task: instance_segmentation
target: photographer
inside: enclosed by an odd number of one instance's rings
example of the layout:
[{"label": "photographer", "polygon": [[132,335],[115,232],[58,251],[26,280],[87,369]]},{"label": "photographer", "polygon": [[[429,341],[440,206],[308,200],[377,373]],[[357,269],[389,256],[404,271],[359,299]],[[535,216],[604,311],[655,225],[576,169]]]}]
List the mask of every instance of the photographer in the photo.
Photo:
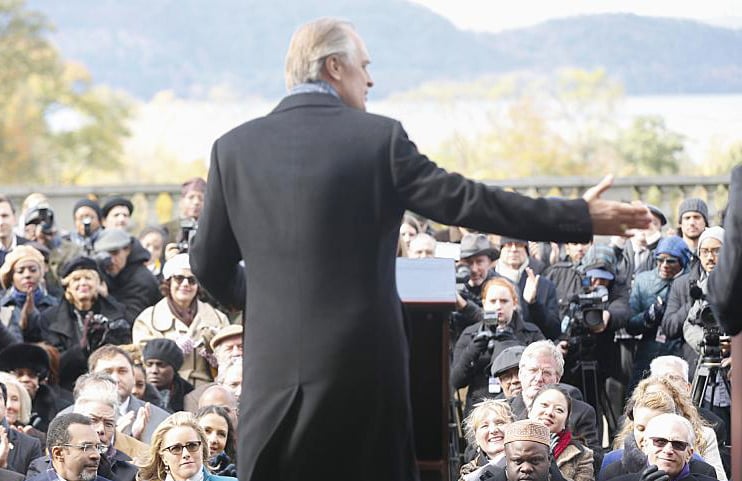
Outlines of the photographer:
[{"label": "photographer", "polygon": [[157,280],[145,265],[150,256],[149,252],[143,248],[139,241],[120,229],[105,229],[98,237],[95,243],[96,259],[108,289],[108,293],[125,306],[125,318],[132,324],[137,315],[147,307],[156,303],[161,297]]},{"label": "photographer", "polygon": [[701,270],[692,269],[674,282],[669,294],[666,312],[662,322],[662,328],[668,338],[674,341],[672,345],[673,350],[669,354],[677,355],[687,360],[691,366],[696,366],[698,345],[702,336],[702,329],[698,325],[698,317],[705,303],[700,299],[694,299],[691,294],[693,285],[700,288],[704,296],[707,292],[708,275],[716,266],[723,241],[724,229],[716,226],[704,230],[698,241],[699,248],[698,253],[700,260]]},{"label": "photographer", "polygon": [[520,315],[517,292],[515,286],[505,278],[497,277],[486,282],[482,288],[484,313],[479,311],[477,323],[465,328],[455,345],[451,374],[451,383],[455,389],[469,386],[464,414],[468,414],[474,404],[489,396],[493,396],[498,392],[497,379],[490,374],[490,366],[494,358],[507,347],[520,344],[525,345],[545,338],[537,326],[523,321]]},{"label": "photographer", "polygon": [[497,252],[492,246],[486,235],[482,234],[465,234],[461,241],[460,262],[457,267],[456,277],[459,289],[457,293],[457,312],[453,313],[452,320],[456,337],[466,327],[478,322],[478,315],[481,319],[481,309],[482,305],[481,290],[486,280],[496,275],[489,271],[493,261],[497,256]]},{"label": "photographer", "polygon": [[685,242],[678,235],[660,239],[654,253],[657,265],[654,269],[638,273],[632,286],[630,300],[632,316],[628,323],[626,330],[630,335],[643,335],[638,344],[633,366],[633,370],[628,392],[632,392],[634,387],[644,376],[645,371],[649,369],[651,360],[658,356],[668,354],[665,350],[665,335],[662,330],[661,326],[671,286],[676,278],[683,273],[688,266],[692,255]]},{"label": "photographer", "polygon": [[101,209],[98,203],[87,198],[83,198],[76,202],[73,208],[73,216],[75,227],[75,231],[71,232],[63,238],[70,241],[84,250],[86,255],[92,256],[94,243],[102,231],[101,225],[102,219]]},{"label": "photographer", "polygon": [[628,375],[622,374],[619,346],[615,341],[615,332],[626,326],[630,315],[628,286],[620,279],[616,277],[616,267],[617,261],[614,249],[610,246],[602,244],[593,244],[583,259],[581,268],[584,273],[583,288],[585,292],[570,306],[571,314],[562,326],[567,339],[560,341],[559,346],[565,356],[564,382],[571,384],[581,389],[584,394],[587,387],[583,385],[581,365],[578,361],[599,361],[597,372],[599,393],[605,391],[612,413],[621,413],[624,396],[624,386],[629,382]]}]

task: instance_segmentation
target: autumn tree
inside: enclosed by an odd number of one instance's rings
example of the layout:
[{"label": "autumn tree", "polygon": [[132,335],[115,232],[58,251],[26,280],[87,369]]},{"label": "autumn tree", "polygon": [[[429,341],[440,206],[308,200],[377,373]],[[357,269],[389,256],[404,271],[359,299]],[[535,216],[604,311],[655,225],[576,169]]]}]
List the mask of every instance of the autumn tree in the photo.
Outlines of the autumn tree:
[{"label": "autumn tree", "polygon": [[122,140],[129,134],[125,122],[129,113],[128,102],[119,95],[93,84],[85,66],[64,60],[46,38],[52,27],[42,14],[28,10],[22,0],[0,0],[0,161],[3,183],[77,183],[85,173],[115,170],[121,167]]}]

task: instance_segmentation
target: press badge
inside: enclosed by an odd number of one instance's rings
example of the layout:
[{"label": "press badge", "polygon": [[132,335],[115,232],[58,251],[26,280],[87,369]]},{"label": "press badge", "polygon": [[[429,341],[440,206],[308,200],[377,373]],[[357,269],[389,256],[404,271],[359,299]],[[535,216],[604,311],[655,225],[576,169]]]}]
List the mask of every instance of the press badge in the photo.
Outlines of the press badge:
[{"label": "press badge", "polygon": [[489,376],[488,392],[494,394],[499,394],[501,391],[501,386],[498,378],[494,376]]}]

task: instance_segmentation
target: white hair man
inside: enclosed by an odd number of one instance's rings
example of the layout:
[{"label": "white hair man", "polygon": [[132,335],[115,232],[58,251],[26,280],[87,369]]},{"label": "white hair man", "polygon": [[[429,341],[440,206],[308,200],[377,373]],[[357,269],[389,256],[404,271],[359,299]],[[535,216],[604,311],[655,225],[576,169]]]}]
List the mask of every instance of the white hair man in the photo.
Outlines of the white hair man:
[{"label": "white hair man", "polygon": [[642,450],[647,456],[649,465],[644,471],[615,478],[616,481],[663,481],[683,479],[689,481],[710,481],[716,479],[705,475],[691,472],[689,463],[694,451],[693,447],[695,440],[694,432],[692,426],[688,420],[676,414],[661,414],[650,420],[646,427]]},{"label": "white hair man", "polygon": [[[564,371],[564,361],[562,353],[551,341],[543,340],[530,343],[522,353],[519,365],[518,377],[523,391],[510,400],[511,408],[516,419],[527,419],[528,411],[538,391],[545,385],[559,383]],[[597,423],[596,413],[593,407],[583,401],[575,399],[573,394],[571,413],[568,422],[573,433],[585,438],[588,446],[594,453],[596,467],[600,467],[603,455]]]},{"label": "white hair man", "polygon": [[420,233],[411,239],[408,254],[408,258],[431,258],[435,257],[436,241],[433,237],[425,233]]},{"label": "white hair man", "polygon": [[[405,209],[433,214],[438,222],[492,232],[563,241],[584,241],[594,234],[624,234],[628,228],[645,228],[651,218],[646,208],[599,199],[599,195],[610,186],[610,177],[588,192],[584,200],[531,199],[476,183],[441,169],[417,151],[398,121],[365,112],[367,95],[374,82],[369,73],[370,56],[362,39],[348,22],[324,18],[300,26],[293,36],[286,59],[287,95],[269,115],[250,121],[220,137],[214,144],[203,212],[190,250],[191,266],[203,287],[225,304],[245,306],[246,356],[241,413],[239,478],[243,481],[259,479],[295,479],[309,472],[315,478],[330,478],[351,470],[357,480],[417,479],[409,383],[409,357],[400,302],[393,279],[399,226]],[[362,443],[335,443],[331,453],[325,446],[349,432],[364,433]],[[321,293],[329,284],[333,286],[333,296]]]}]

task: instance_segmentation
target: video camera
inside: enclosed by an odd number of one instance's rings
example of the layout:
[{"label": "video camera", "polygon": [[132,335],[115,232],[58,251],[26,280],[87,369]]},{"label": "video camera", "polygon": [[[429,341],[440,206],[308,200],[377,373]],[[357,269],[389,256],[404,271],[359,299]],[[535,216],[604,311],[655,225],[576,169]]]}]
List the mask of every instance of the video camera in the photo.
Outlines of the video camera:
[{"label": "video camera", "polygon": [[562,323],[562,332],[569,338],[582,335],[599,333],[602,329],[603,323],[603,312],[607,306],[609,294],[607,287],[600,285],[594,287],[584,286],[582,292],[573,296],[569,300],[569,307]]},{"label": "video camera", "polygon": [[721,342],[730,343],[730,336],[725,335],[716,319],[703,291],[696,281],[691,281],[690,286],[690,296],[695,301],[701,301],[701,308],[693,319],[688,320],[693,324],[703,328],[703,339],[700,344],[701,350],[701,355],[705,362],[721,362],[722,356]]},{"label": "video camera", "polygon": [[180,240],[177,245],[179,253],[187,253],[189,249],[190,243],[198,228],[198,224],[196,220],[192,218],[185,218],[180,221],[180,232],[181,230]]}]

